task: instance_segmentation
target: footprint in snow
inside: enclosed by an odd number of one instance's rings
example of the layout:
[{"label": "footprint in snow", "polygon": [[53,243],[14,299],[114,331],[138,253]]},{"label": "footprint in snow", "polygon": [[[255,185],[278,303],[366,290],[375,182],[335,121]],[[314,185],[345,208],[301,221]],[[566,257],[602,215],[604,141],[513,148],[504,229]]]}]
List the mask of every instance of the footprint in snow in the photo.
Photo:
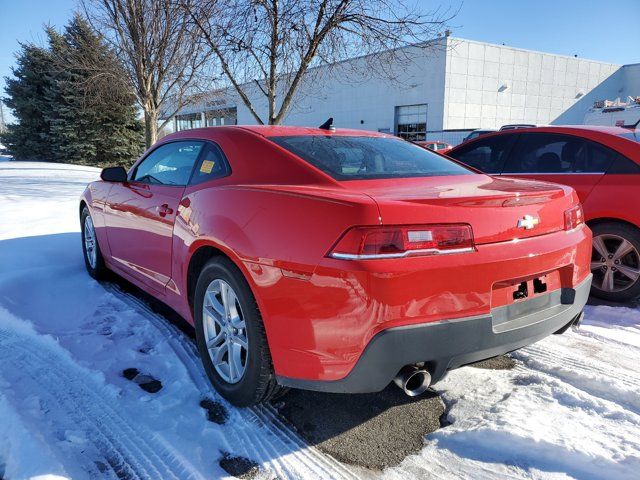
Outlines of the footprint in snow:
[{"label": "footprint in snow", "polygon": [[162,389],[162,383],[158,380],[151,376],[146,374],[141,374],[138,369],[134,368],[128,368],[122,371],[123,377],[136,383],[142,389],[149,393],[156,393]]},{"label": "footprint in snow", "polygon": [[207,420],[214,423],[222,425],[228,420],[229,414],[225,407],[220,403],[210,399],[206,398],[200,401],[200,407],[206,410],[207,414]]},{"label": "footprint in snow", "polygon": [[139,348],[138,347],[138,352],[145,355],[148,355],[154,352],[154,348],[153,347],[148,345],[145,345]]},{"label": "footprint in snow", "polygon": [[220,466],[230,475],[242,479],[247,479],[249,480],[255,478],[260,472],[258,464],[253,461],[241,456],[235,456],[227,452],[222,452],[223,456],[219,463]]}]

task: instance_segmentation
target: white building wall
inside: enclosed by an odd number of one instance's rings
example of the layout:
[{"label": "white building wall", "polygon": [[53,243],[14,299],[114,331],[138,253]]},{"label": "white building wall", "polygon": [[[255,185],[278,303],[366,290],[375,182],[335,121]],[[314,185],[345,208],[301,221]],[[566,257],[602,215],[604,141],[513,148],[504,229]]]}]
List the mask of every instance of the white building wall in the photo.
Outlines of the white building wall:
[{"label": "white building wall", "polygon": [[[334,117],[334,125],[339,128],[350,128],[376,131],[386,129],[393,133],[395,118],[395,106],[427,104],[427,129],[442,129],[444,101],[444,68],[446,55],[443,41],[424,51],[414,48],[410,54],[411,60],[395,68],[396,80],[390,80],[385,74],[373,72],[366,65],[366,59],[356,59],[336,67],[323,67],[321,72],[314,72],[302,87],[285,119],[284,123],[289,125],[318,126],[330,117]],[[238,97],[233,99],[237,107],[239,124],[254,124],[257,122]],[[265,120],[267,116],[266,101],[259,100],[257,111]],[[251,99],[259,98],[256,89],[252,89]]]},{"label": "white building wall", "polygon": [[621,68],[617,65],[490,44],[449,37],[448,42],[448,54],[446,58],[445,104],[444,109],[444,129],[496,128],[509,123],[549,124],[562,115],[588,93],[605,81]]},{"label": "white building wall", "polygon": [[[332,116],[336,127],[394,132],[396,106],[427,104],[427,138],[457,144],[468,131],[478,128],[497,128],[508,123],[557,124],[581,124],[588,109],[598,100],[640,95],[640,64],[624,66],[461,39],[449,37],[434,41],[427,50],[408,48],[412,61],[386,67],[398,77],[392,82],[385,75],[373,73],[367,64],[368,58],[358,58],[333,66],[314,69],[305,79],[284,121],[287,125],[318,126]],[[253,124],[257,122],[233,89],[215,92],[208,100],[184,109],[182,113],[192,113],[207,109],[236,107],[238,124]],[[267,101],[255,85],[248,85],[247,91],[261,117],[267,119]]]},{"label": "white building wall", "polygon": [[632,98],[640,97],[640,63],[633,64],[622,66],[622,83],[621,91],[618,96],[624,99],[629,96],[634,97]]}]

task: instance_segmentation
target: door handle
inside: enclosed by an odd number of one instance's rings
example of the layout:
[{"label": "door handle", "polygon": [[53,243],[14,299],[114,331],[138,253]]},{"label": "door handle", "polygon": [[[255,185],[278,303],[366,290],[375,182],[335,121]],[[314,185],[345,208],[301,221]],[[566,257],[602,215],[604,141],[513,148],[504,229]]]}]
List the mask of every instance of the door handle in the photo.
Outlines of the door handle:
[{"label": "door handle", "polygon": [[161,217],[165,217],[166,215],[170,215],[173,213],[173,209],[170,208],[168,204],[164,204],[155,208],[157,212]]}]

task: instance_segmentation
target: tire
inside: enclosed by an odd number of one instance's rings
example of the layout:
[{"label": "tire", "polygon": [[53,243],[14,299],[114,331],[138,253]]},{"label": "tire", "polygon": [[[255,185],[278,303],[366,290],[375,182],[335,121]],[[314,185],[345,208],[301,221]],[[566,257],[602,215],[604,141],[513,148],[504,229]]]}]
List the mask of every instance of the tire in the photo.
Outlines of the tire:
[{"label": "tire", "polygon": [[[628,224],[616,222],[605,222],[596,224],[592,227],[593,237],[592,271],[594,275],[591,292],[595,296],[608,301],[617,302],[626,302],[640,296],[640,230]],[[619,255],[623,252],[628,251],[625,255]],[[639,272],[638,276],[633,272]],[[630,276],[625,275],[627,272]]]},{"label": "tire", "polygon": [[[263,322],[254,297],[246,280],[239,269],[227,258],[219,256],[209,260],[200,273],[196,287],[194,299],[194,315],[197,347],[207,375],[215,389],[234,406],[245,407],[268,401],[281,392],[282,388],[277,384]],[[214,345],[223,345],[219,342],[227,342],[226,356],[215,356],[219,351],[214,348],[210,351],[207,345],[207,340]],[[223,305],[221,292],[225,289],[224,284],[230,287],[233,299],[229,303],[229,309]],[[234,356],[235,367],[231,368],[230,349],[242,352]],[[219,311],[228,312],[226,324]],[[238,346],[245,340],[247,349]],[[205,319],[204,309],[205,305],[209,313]],[[221,360],[214,366],[214,357]],[[234,329],[233,324],[246,327]],[[243,368],[242,375],[237,373]]]},{"label": "tire", "polygon": [[[81,240],[84,260],[86,268],[90,276],[96,280],[100,280],[105,278],[107,271],[97,238],[93,224],[93,220],[87,207],[85,206],[82,211],[80,219],[81,219]],[[86,236],[90,233],[87,228],[89,225],[93,232],[93,243],[95,250],[95,259],[92,258],[92,253],[88,249]]]}]

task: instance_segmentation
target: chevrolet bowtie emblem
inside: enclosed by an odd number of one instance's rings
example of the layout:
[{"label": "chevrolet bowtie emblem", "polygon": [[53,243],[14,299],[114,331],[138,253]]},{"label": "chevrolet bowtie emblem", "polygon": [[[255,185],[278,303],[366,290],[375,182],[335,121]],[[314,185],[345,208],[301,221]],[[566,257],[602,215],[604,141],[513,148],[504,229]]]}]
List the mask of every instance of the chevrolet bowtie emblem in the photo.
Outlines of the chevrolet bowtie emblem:
[{"label": "chevrolet bowtie emblem", "polygon": [[539,218],[531,216],[532,215],[525,215],[524,217],[518,220],[517,227],[527,229],[527,230],[532,229],[537,225],[538,225],[540,221]]}]

